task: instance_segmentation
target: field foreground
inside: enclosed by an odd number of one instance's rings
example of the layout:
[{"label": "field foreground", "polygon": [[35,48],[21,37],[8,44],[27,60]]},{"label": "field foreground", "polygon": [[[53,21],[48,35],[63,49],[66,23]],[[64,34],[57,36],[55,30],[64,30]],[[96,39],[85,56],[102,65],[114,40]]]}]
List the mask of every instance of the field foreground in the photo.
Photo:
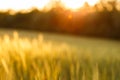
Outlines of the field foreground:
[{"label": "field foreground", "polygon": [[[12,38],[11,36],[6,34],[0,38],[0,80],[120,80],[120,47],[119,42],[99,41],[89,39],[88,41],[83,39],[83,41],[75,43],[76,41],[72,43],[71,41],[69,39],[68,43],[67,42],[60,43],[61,40],[57,42],[54,41],[58,39],[56,39],[52,41],[50,40],[44,40],[44,36],[40,35],[38,35],[38,37],[31,38],[27,37],[19,37],[18,33],[16,32],[15,31]],[[71,43],[71,44],[67,44],[69,43]],[[84,43],[82,42],[85,41]]]}]

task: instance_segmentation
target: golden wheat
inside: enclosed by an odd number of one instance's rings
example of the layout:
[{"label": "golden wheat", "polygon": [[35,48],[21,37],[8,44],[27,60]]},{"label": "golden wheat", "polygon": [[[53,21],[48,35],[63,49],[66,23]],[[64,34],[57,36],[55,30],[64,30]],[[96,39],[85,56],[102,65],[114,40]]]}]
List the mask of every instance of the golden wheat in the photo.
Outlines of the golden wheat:
[{"label": "golden wheat", "polygon": [[14,32],[13,37],[9,37],[9,35],[4,35],[4,37],[1,37],[0,40],[0,80],[120,80],[120,68],[119,70],[120,64],[120,58],[119,60],[120,55],[118,54],[119,55],[110,56],[111,54],[100,57],[99,58],[100,53],[98,56],[95,56],[91,53],[90,55],[89,51],[82,51],[81,53],[71,46],[66,44],[57,43],[48,41],[48,42],[43,40],[43,36],[41,35],[38,36],[38,38],[32,39],[26,38],[28,37],[20,38],[17,32]]}]

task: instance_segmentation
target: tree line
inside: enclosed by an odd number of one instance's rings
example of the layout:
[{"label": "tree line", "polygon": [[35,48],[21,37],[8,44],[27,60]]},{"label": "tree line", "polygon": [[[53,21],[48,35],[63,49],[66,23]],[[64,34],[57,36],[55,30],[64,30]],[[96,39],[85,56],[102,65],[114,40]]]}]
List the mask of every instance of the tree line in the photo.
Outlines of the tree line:
[{"label": "tree line", "polygon": [[10,15],[9,12],[9,11],[5,13],[0,13],[0,26],[1,28],[18,29],[34,30],[46,32],[53,32],[65,34],[69,34],[81,36],[95,37],[108,38],[113,39],[120,40],[120,12],[116,7],[116,1],[109,2],[108,1],[106,6],[102,1],[91,8],[86,2],[83,8],[75,12],[71,11],[72,10],[67,10],[61,7],[62,6],[57,6],[53,8],[49,11],[46,12],[35,9],[32,11],[28,13],[24,13],[18,12],[18,13],[14,15]]}]

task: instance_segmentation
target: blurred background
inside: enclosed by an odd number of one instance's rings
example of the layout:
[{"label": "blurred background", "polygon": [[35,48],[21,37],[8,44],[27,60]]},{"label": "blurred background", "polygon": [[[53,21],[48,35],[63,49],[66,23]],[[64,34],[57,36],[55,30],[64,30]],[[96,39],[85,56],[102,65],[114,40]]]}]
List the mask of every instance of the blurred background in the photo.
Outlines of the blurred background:
[{"label": "blurred background", "polygon": [[44,32],[48,32],[61,34],[74,35],[79,37],[80,36],[92,37],[99,38],[112,39],[116,40],[120,40],[120,0],[70,0],[38,0],[34,1],[30,0],[22,0],[18,1],[14,0],[8,1],[10,0],[3,0],[5,1],[0,0],[0,28],[3,29],[11,29],[24,30],[28,30]]}]

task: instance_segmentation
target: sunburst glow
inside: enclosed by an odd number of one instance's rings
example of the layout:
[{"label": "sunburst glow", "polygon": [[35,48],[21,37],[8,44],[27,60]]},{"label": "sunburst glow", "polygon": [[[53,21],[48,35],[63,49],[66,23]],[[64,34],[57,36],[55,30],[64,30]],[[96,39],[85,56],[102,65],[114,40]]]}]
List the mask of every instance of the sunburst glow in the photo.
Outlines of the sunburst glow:
[{"label": "sunburst glow", "polygon": [[96,5],[95,4],[99,1],[97,0],[61,0],[62,3],[66,8],[71,9],[77,9],[83,6],[86,1],[90,6]]},{"label": "sunburst glow", "polygon": [[84,2],[84,0],[73,0],[75,1],[71,0],[61,0],[62,2],[65,6],[65,7],[69,8],[74,9],[78,8],[82,6]]},{"label": "sunburst glow", "polygon": [[38,10],[43,10],[45,6],[46,7],[47,5],[47,8],[51,8],[53,5],[51,4],[57,1],[59,1],[63,4],[61,5],[65,7],[65,8],[72,9],[77,9],[83,6],[85,2],[88,2],[89,5],[92,6],[97,3],[98,0],[0,0],[0,11],[10,10],[8,9],[16,11],[24,10],[28,10],[34,7],[35,8],[40,9]]}]

